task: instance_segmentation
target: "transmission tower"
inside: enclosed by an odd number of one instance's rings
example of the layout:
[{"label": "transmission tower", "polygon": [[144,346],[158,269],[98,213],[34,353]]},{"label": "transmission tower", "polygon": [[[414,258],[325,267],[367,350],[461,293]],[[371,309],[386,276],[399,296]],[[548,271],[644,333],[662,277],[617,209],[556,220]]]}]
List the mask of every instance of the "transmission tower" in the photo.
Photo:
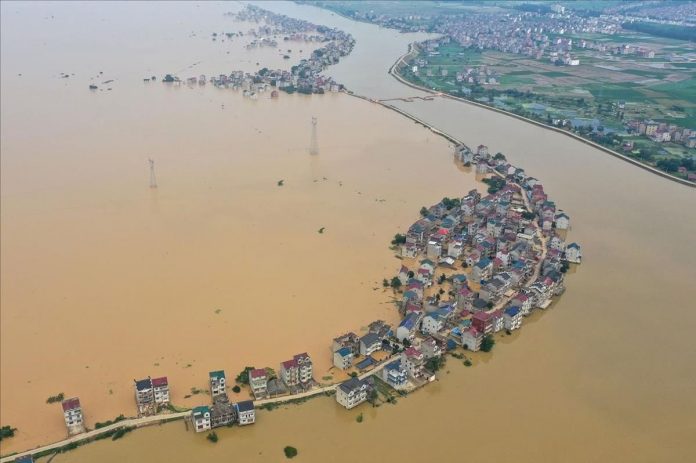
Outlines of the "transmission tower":
[{"label": "transmission tower", "polygon": [[148,160],[150,168],[150,188],[157,188],[157,184],[156,179],[154,167],[154,160],[150,158]]},{"label": "transmission tower", "polygon": [[317,127],[317,117],[312,117],[311,139],[310,144],[309,153],[312,155],[318,155]]}]

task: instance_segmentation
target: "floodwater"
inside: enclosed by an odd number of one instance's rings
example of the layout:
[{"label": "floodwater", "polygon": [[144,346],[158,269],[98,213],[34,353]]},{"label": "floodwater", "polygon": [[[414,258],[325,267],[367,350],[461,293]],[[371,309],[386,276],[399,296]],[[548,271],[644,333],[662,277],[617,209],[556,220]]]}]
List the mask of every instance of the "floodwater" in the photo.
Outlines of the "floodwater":
[{"label": "floodwater", "polygon": [[[452,164],[444,142],[392,112],[346,96],[249,101],[236,94],[200,89],[142,88],[124,83],[110,94],[88,95],[85,82],[64,88],[48,79],[28,91],[3,64],[2,173],[2,423],[25,429],[2,452],[56,438],[61,429],[60,412],[42,401],[61,390],[81,396],[90,421],[131,409],[130,376],[161,373],[171,376],[176,400],[191,386],[203,387],[206,370],[275,362],[305,347],[326,367],[330,335],[390,314],[387,294],[372,289],[396,264],[385,246],[394,232],[405,228],[419,207],[475,184]],[[476,355],[471,369],[452,357],[438,382],[392,405],[344,411],[329,397],[260,414],[254,427],[222,429],[217,445],[185,430],[182,422],[138,430],[119,442],[101,441],[57,457],[54,461],[189,461],[207,458],[235,458],[245,461],[280,461],[284,445],[296,446],[303,461],[387,461],[447,458],[460,454],[479,461],[686,461],[696,450],[696,359],[694,283],[696,279],[696,198],[694,190],[651,174],[566,137],[475,106],[439,99],[397,105],[474,146],[482,142],[542,181],[551,198],[572,217],[570,238],[583,244],[584,262],[567,280],[567,292],[546,312],[526,320],[523,331],[500,339],[492,355]],[[328,72],[356,92],[383,99],[417,94],[386,76],[386,70],[413,38],[304,6],[274,3],[273,8],[352,32],[358,41],[354,53]],[[307,159],[308,119],[319,115],[320,156]],[[156,158],[160,189],[147,190],[146,156]],[[218,21],[213,5],[205,7],[210,21]],[[192,49],[180,65],[199,60]],[[71,118],[56,119],[67,105]]]}]

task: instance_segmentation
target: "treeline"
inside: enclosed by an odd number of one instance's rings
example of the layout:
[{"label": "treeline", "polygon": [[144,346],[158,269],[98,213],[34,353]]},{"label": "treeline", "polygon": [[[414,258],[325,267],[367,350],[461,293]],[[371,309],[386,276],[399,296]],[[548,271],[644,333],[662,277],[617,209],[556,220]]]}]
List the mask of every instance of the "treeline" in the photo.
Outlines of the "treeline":
[{"label": "treeline", "polygon": [[696,27],[683,26],[657,23],[643,22],[631,22],[629,23],[623,23],[622,28],[648,34],[655,36],[688,41],[696,41]]}]

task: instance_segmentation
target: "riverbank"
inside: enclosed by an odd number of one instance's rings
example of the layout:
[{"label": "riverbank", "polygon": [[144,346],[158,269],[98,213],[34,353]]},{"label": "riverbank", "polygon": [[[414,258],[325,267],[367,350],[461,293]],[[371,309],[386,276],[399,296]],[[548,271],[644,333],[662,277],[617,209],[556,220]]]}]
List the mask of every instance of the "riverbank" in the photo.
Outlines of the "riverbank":
[{"label": "riverbank", "polygon": [[437,96],[472,105],[502,114],[567,136],[586,144],[636,166],[662,177],[696,189],[696,183],[680,178],[658,169],[640,162],[623,154],[608,148],[571,132],[507,111],[478,102],[440,92],[421,86],[409,81],[399,74],[398,67],[403,64],[405,59],[414,52],[414,44],[410,43],[408,52],[403,55],[396,60],[389,69],[388,73],[403,84],[415,89]]}]

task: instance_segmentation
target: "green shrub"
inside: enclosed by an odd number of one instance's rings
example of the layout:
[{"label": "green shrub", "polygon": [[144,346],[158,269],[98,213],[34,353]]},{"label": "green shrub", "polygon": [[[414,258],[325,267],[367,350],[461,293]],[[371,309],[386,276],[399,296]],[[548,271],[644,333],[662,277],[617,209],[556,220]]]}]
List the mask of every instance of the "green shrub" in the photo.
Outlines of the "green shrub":
[{"label": "green shrub", "polygon": [[284,449],[284,453],[286,457],[286,458],[290,459],[293,458],[298,455],[298,453],[297,449],[291,446],[286,446]]}]

